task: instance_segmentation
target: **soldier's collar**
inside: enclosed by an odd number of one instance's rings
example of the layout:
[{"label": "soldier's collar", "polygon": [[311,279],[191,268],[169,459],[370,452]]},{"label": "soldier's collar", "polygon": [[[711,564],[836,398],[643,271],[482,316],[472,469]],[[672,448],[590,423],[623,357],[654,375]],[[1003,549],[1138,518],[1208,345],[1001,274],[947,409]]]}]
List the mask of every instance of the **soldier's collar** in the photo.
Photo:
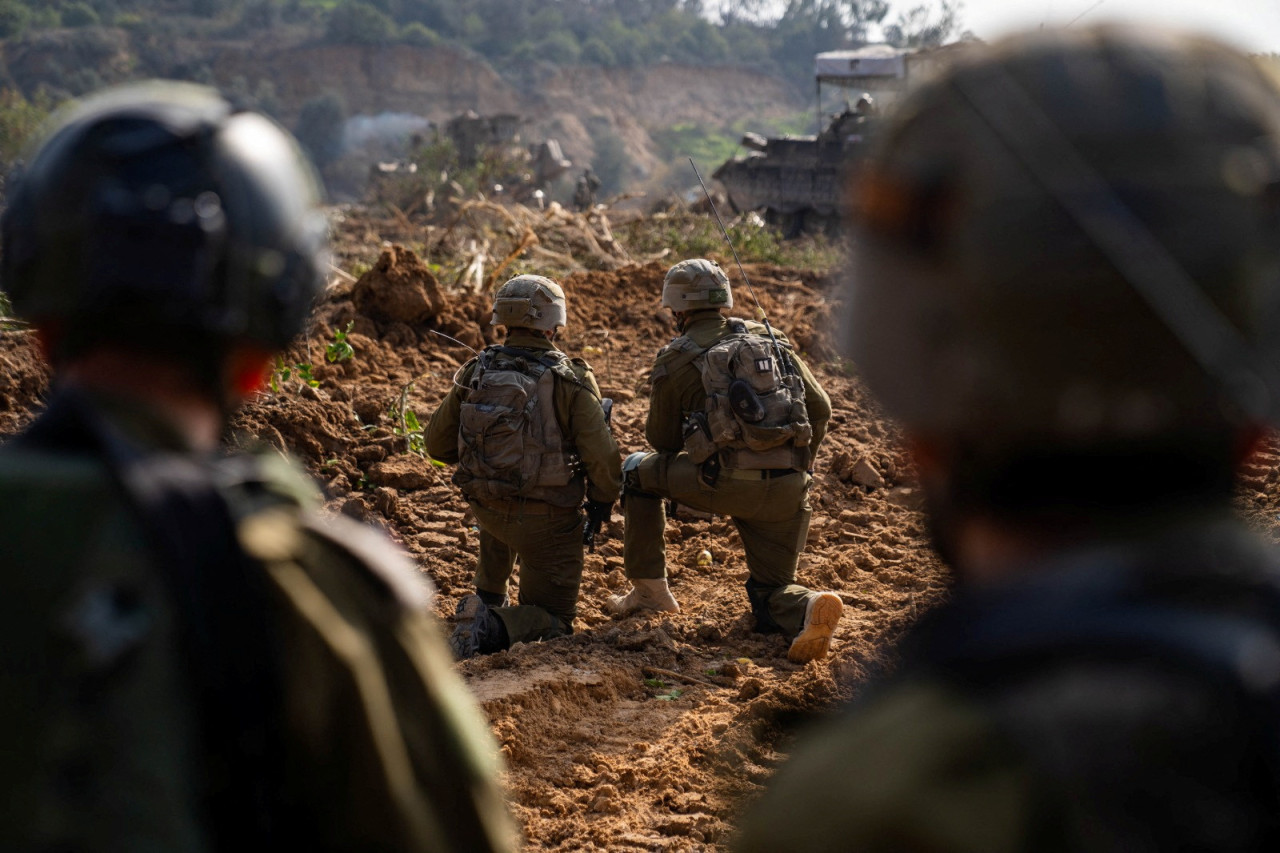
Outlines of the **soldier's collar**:
[{"label": "soldier's collar", "polygon": [[553,342],[549,340],[539,332],[521,329],[514,329],[506,336],[505,345],[509,346],[549,351],[556,348]]}]

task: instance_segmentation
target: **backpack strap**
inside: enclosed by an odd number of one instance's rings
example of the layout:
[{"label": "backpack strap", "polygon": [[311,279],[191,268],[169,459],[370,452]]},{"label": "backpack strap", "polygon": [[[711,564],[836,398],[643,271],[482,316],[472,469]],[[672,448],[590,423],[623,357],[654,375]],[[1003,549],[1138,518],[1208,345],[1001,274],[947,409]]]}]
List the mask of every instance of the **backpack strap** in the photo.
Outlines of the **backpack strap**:
[{"label": "backpack strap", "polygon": [[[211,467],[183,453],[142,453],[114,431],[79,394],[61,390],[44,415],[10,446],[16,449],[91,453],[104,461],[125,506],[140,524],[154,565],[177,610],[179,630],[203,742],[205,778],[202,790],[205,826],[217,849],[250,849],[276,839],[274,822],[279,775],[284,765],[278,649],[269,617],[266,580],[259,566],[240,547],[235,519]],[[235,465],[251,466],[251,461],[237,459]]]}]

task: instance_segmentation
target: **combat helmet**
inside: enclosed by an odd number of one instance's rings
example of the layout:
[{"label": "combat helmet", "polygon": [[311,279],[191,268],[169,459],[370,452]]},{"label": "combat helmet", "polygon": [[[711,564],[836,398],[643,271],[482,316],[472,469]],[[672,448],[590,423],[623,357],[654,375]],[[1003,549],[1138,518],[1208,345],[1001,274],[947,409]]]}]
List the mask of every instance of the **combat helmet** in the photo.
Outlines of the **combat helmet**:
[{"label": "combat helmet", "polygon": [[211,88],[153,80],[107,90],[68,108],[56,117],[13,185],[1,223],[0,283],[19,315],[56,331],[54,357],[69,356],[98,342],[118,340],[137,346],[202,350],[239,340],[279,349],[301,330],[312,301],[323,285],[327,232],[313,171],[290,134],[261,114],[237,110]]},{"label": "combat helmet", "polygon": [[1221,434],[1277,417],[1280,394],[1280,93],[1250,59],[1212,41],[1169,33],[1107,27],[1022,35],[958,62],[904,100],[851,184],[854,239],[849,324],[852,356],[869,385],[898,419],[920,434],[949,435],[977,446],[1141,441],[1191,432]]},{"label": "combat helmet", "polygon": [[548,331],[567,325],[566,299],[562,287],[554,281],[541,275],[518,275],[504,283],[495,294],[491,325],[505,325],[508,329],[519,327]]},{"label": "combat helmet", "polygon": [[686,312],[707,309],[731,308],[733,303],[731,286],[728,277],[715,261],[704,259],[691,259],[676,264],[669,269],[664,279],[661,301],[661,305],[677,312]]}]

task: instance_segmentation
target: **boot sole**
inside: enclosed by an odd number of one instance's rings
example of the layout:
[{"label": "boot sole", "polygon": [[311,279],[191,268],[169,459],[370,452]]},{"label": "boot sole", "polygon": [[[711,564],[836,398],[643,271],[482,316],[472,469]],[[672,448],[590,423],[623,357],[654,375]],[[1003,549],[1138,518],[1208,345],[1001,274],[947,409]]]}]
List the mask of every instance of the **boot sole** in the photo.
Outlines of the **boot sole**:
[{"label": "boot sole", "polygon": [[456,624],[455,628],[448,640],[456,660],[462,660],[475,656],[472,640],[472,636],[475,630],[475,619],[484,605],[483,601],[476,595],[472,594],[464,597],[459,603],[455,614]]},{"label": "boot sole", "polygon": [[843,604],[840,598],[833,593],[822,593],[814,600],[807,614],[804,628],[792,643],[788,651],[788,659],[795,663],[804,663],[823,658],[828,654],[833,634],[842,614]]}]

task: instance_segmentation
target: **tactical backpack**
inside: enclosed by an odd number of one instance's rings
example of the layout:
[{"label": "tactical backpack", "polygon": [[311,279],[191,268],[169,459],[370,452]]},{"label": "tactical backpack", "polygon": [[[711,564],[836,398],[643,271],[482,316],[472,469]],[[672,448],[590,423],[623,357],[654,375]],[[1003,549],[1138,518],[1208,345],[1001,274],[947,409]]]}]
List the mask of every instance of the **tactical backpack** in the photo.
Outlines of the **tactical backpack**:
[{"label": "tactical backpack", "polygon": [[685,449],[693,462],[700,464],[717,455],[725,468],[805,470],[809,466],[812,432],[807,413],[803,384],[785,346],[750,330],[743,319],[729,318],[731,334],[696,355],[691,362],[699,370],[706,398],[704,411],[691,414],[683,427]]},{"label": "tactical backpack", "polygon": [[564,507],[577,507],[585,497],[585,482],[578,457],[564,435],[554,410],[554,377],[578,384],[565,354],[554,350],[543,353],[500,346],[487,348],[478,358],[460,409],[459,460],[452,480],[468,498],[482,501],[524,499],[537,500]]}]

